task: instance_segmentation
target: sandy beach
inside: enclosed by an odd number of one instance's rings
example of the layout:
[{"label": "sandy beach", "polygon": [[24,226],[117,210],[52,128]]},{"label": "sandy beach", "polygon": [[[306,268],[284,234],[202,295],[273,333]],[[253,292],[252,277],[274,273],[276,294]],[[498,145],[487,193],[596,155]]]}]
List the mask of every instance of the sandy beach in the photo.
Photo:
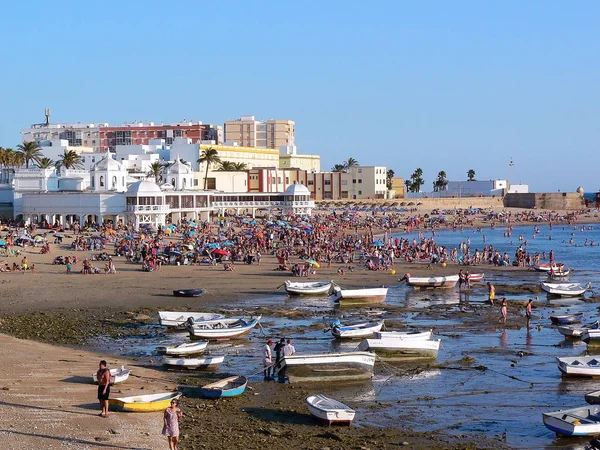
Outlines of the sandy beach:
[{"label": "sandy beach", "polygon": [[[291,274],[274,270],[279,265],[274,255],[264,255],[260,265],[237,264],[235,272],[225,272],[222,266],[163,266],[158,272],[142,272],[139,264],[127,263],[123,257],[114,257],[117,274],[81,275],[79,263],[70,276],[66,274],[65,266],[51,264],[56,255],[86,257],[95,252],[71,251],[68,237],[62,245],[51,244],[49,254],[40,254],[38,248],[26,247],[19,256],[3,259],[11,265],[25,256],[35,267],[35,273],[0,273],[0,331],[18,337],[64,345],[60,346],[2,336],[0,392],[4,413],[0,432],[8,449],[45,448],[120,448],[161,449],[167,447],[166,439],[160,436],[161,414],[136,414],[116,413],[107,419],[99,418],[94,387],[88,380],[101,358],[108,359],[111,366],[123,364],[133,367],[135,376],[122,386],[115,387],[113,394],[130,395],[135,392],[169,391],[181,384],[197,383],[202,379],[182,381],[180,376],[137,366],[134,362],[112,355],[101,355],[71,347],[83,344],[87,337],[117,331],[116,325],[124,323],[155,322],[158,309],[169,309],[217,311],[221,308],[242,304],[245,298],[272,295]],[[259,382],[246,396],[211,406],[189,394],[182,404],[191,411],[182,426],[182,448],[223,448],[216,440],[202,441],[212,429],[231,448],[359,448],[393,448],[406,442],[413,448],[498,448],[504,444],[476,435],[461,439],[438,433],[417,433],[400,429],[373,430],[355,427],[333,431],[334,437],[326,435],[327,430],[306,422],[303,400],[308,391],[301,388]],[[361,266],[340,276],[337,271],[339,264],[320,267],[315,278],[332,280],[345,287],[392,285],[407,271],[415,275],[431,274],[424,264],[395,263],[395,275],[388,271],[369,271]],[[173,289],[205,288],[207,292],[201,297],[192,299],[172,297]],[[436,274],[455,274],[459,268],[453,263],[445,267],[435,266]],[[486,266],[485,271],[518,272],[524,268]],[[275,415],[280,426],[273,426],[269,415]],[[580,221],[592,222],[595,218],[588,216]],[[287,314],[272,307],[273,314]],[[223,412],[230,418],[222,421]]]}]

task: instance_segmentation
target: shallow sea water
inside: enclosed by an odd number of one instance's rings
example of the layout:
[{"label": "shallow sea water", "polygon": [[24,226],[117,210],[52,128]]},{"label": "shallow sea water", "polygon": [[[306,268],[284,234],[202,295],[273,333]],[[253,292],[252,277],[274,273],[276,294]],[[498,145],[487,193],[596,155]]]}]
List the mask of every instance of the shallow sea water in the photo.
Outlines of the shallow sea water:
[{"label": "shallow sea water", "polygon": [[[565,340],[550,323],[549,315],[583,311],[587,322],[598,318],[598,305],[575,299],[546,301],[545,295],[538,294],[539,300],[547,303],[535,310],[531,328],[514,326],[504,329],[493,320],[486,326],[477,328],[461,326],[465,311],[480,311],[487,297],[485,286],[476,287],[468,297],[455,291],[415,291],[411,288],[397,284],[391,286],[386,302],[379,308],[339,310],[326,298],[289,298],[283,294],[245,300],[240,307],[248,310],[253,307],[275,305],[312,312],[312,318],[300,320],[266,317],[261,322],[264,332],[257,328],[247,339],[209,345],[209,352],[214,355],[225,354],[227,359],[218,372],[256,374],[261,371],[260,350],[267,337],[292,337],[298,353],[313,353],[354,350],[360,341],[339,342],[322,330],[328,316],[335,314],[348,321],[368,318],[382,318],[420,328],[438,328],[442,344],[437,363],[450,362],[450,367],[429,369],[405,376],[391,375],[386,364],[376,363],[376,376],[369,382],[347,385],[319,384],[317,390],[347,403],[357,409],[356,425],[394,426],[399,423],[419,431],[445,430],[456,434],[483,433],[491,437],[505,435],[508,445],[521,448],[584,449],[587,438],[558,438],[543,426],[541,413],[585,405],[584,393],[600,389],[600,382],[592,379],[562,379],[556,365],[556,357],[586,354],[587,346],[579,340]],[[528,251],[548,251],[554,247],[557,259],[575,270],[569,280],[600,285],[600,247],[583,246],[584,239],[600,241],[600,231],[555,227],[551,232],[546,225],[540,225],[540,231],[533,240],[533,227],[515,227],[512,238],[504,237],[502,228],[481,233],[444,231],[439,233],[435,240],[452,248],[470,237],[472,250],[482,243],[482,235],[502,252],[507,251],[512,258],[518,242],[518,235],[527,233]],[[187,333],[167,332],[157,325],[141,326],[139,335],[117,341],[106,337],[90,343],[94,347],[137,358],[141,364],[160,365],[160,357],[154,353],[154,347],[188,341]],[[539,283],[545,276],[531,271],[508,275],[498,271],[485,278],[498,283]],[[466,355],[475,359],[473,366],[484,366],[489,370],[481,371],[456,363]],[[397,311],[385,313],[385,304],[411,308],[409,312]],[[525,300],[532,295],[506,295],[509,301]],[[417,367],[419,363],[394,364],[402,368]],[[262,381],[262,375],[253,375],[251,381]],[[484,265],[471,270],[485,272]],[[571,238],[581,246],[568,245]]]}]

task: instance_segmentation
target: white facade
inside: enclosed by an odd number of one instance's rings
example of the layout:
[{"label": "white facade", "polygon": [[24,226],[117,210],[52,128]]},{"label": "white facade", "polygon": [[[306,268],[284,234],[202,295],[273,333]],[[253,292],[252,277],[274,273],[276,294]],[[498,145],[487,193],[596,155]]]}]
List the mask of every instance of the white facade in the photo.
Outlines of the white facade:
[{"label": "white facade", "polygon": [[41,146],[46,142],[60,140],[66,140],[69,147],[88,147],[96,151],[100,150],[100,135],[99,130],[101,126],[108,126],[107,123],[100,124],[88,123],[90,124],[80,123],[60,123],[56,124],[38,124],[34,125],[30,128],[21,130],[22,137],[23,141],[28,142],[34,141]]},{"label": "white facade", "polygon": [[93,166],[90,172],[90,185],[91,189],[97,192],[108,191],[124,192],[128,189],[126,184],[128,175],[127,171],[121,163],[115,160],[109,155],[107,155],[100,161]]},{"label": "white facade", "polygon": [[[342,175],[342,184],[348,188],[348,194],[350,199],[370,199],[385,198],[387,190],[386,179],[387,169],[383,166],[357,166],[349,169],[347,173]],[[344,181],[348,182],[344,185]]]}]

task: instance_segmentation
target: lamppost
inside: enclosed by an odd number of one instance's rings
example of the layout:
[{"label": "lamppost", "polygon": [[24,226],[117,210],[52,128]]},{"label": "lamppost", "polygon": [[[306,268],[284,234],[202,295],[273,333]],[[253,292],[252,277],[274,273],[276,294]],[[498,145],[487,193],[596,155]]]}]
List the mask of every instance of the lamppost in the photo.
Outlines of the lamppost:
[{"label": "lamppost", "polygon": [[459,184],[458,189],[459,187],[459,206],[461,206],[461,202],[462,186],[463,188],[462,184]]},{"label": "lamppost", "polygon": [[512,158],[511,156],[509,164],[510,169],[510,173],[509,175],[510,177],[507,188],[510,188],[510,184],[513,177],[514,166],[514,162]]}]

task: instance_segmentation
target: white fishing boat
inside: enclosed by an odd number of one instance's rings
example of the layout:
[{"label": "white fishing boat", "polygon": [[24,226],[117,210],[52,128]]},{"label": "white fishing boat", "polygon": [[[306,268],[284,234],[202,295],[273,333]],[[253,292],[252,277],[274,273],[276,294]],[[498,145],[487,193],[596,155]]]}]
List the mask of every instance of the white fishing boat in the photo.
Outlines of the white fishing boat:
[{"label": "white fishing boat", "polygon": [[384,319],[376,322],[370,322],[344,326],[337,320],[331,323],[331,334],[338,339],[352,339],[363,338],[371,336],[376,332],[380,331],[384,324]]},{"label": "white fishing boat", "polygon": [[540,285],[542,290],[551,295],[565,297],[570,297],[581,296],[586,292],[588,288],[584,287],[577,283],[553,283],[541,282]]},{"label": "white fishing boat", "polygon": [[600,356],[580,356],[578,357],[557,357],[557,367],[563,376],[592,377],[600,376]]},{"label": "white fishing boat", "polygon": [[318,382],[341,381],[351,381],[356,380],[369,379],[373,376],[373,372],[375,360],[375,354],[367,352],[355,352],[320,354],[306,354],[287,356],[283,356],[278,372],[284,372],[288,378],[290,383],[299,382],[307,382],[314,381]]},{"label": "white fishing boat", "polygon": [[582,333],[587,330],[597,330],[600,326],[600,321],[596,321],[590,324],[580,325],[572,325],[558,326],[557,329],[563,336],[568,337],[575,337],[573,338],[581,337]]},{"label": "white fishing boat", "polygon": [[438,354],[441,340],[404,339],[390,338],[382,339],[365,339],[358,345],[358,350],[375,352],[380,357],[385,360],[420,358],[436,358]]},{"label": "white fishing boat", "polygon": [[433,332],[432,330],[422,331],[416,330],[411,331],[387,331],[383,332],[381,331],[374,333],[374,339],[406,339],[429,340],[432,338]]},{"label": "white fishing boat", "polygon": [[597,329],[585,329],[581,335],[581,338],[588,346],[593,345],[600,345],[600,330],[596,328]]},{"label": "white fishing boat", "polygon": [[192,339],[217,340],[226,340],[240,338],[250,333],[255,326],[259,323],[261,316],[256,317],[258,318],[250,319],[236,318],[222,319],[199,322],[187,322],[186,327],[189,332]]},{"label": "white fishing boat", "polygon": [[332,289],[333,285],[333,281],[297,282],[286,280],[284,284],[286,292],[290,295],[326,295],[330,293]]},{"label": "white fishing boat", "polygon": [[386,299],[388,288],[383,287],[379,288],[346,289],[343,289],[335,285],[333,295],[333,300],[341,306],[346,305],[355,305],[375,303],[381,303]]},{"label": "white fishing boat", "polygon": [[596,405],[600,405],[600,391],[595,391],[587,393],[584,395],[585,401],[589,404]]},{"label": "white fishing boat", "polygon": [[344,404],[334,399],[325,396],[321,394],[314,394],[307,397],[306,402],[309,410],[312,415],[322,420],[327,421],[330,426],[333,423],[344,423],[351,424],[355,416],[355,411]]},{"label": "white fishing boat", "polygon": [[543,417],[543,422],[546,427],[552,431],[560,435],[571,436],[591,436],[600,434],[600,406],[586,406],[582,407],[541,414]]},{"label": "white fishing boat", "polygon": [[439,276],[421,277],[414,277],[407,274],[403,280],[406,279],[407,285],[412,286],[416,289],[438,288],[442,288],[447,289],[455,287],[459,279],[458,275]]},{"label": "white fishing boat", "polygon": [[187,320],[191,317],[195,321],[202,321],[219,319],[225,317],[221,314],[198,312],[176,311],[159,311],[159,319],[160,325],[168,327],[175,327],[184,325]]},{"label": "white fishing boat", "polygon": [[469,282],[472,283],[479,283],[483,281],[485,274],[483,273],[472,273],[474,274],[469,274]]},{"label": "white fishing boat", "polygon": [[216,369],[224,360],[224,356],[210,356],[199,358],[183,358],[169,357],[165,356],[163,359],[163,365],[171,367],[183,368],[190,369],[201,369],[205,370]]},{"label": "white fishing boat", "polygon": [[[119,368],[113,368],[109,369],[110,374],[113,379],[113,383],[116,384],[121,383],[125,381],[129,378],[131,372],[123,366]],[[97,375],[96,371],[92,376],[93,383],[98,384]]]},{"label": "white fishing boat", "polygon": [[548,273],[548,277],[550,280],[554,278],[564,278],[569,276],[570,272],[569,268],[561,267],[554,271],[554,275],[550,272],[546,272]]},{"label": "white fishing boat", "polygon": [[157,351],[164,354],[174,356],[182,356],[193,355],[201,353],[205,350],[208,344],[208,341],[195,341],[197,342],[184,343],[175,346],[157,347]]},{"label": "white fishing boat", "polygon": [[549,273],[553,270],[556,272],[563,271],[564,267],[566,266],[562,263],[556,263],[552,266],[548,263],[544,263],[540,264],[534,265],[532,267],[535,271]]}]

